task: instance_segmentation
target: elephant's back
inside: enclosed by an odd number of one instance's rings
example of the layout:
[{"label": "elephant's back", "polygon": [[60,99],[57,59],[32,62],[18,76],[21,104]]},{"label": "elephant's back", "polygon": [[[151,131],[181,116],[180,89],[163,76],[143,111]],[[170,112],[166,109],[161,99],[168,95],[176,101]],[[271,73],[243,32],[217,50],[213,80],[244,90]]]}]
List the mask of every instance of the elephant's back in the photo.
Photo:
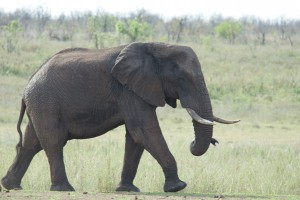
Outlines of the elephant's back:
[{"label": "elephant's back", "polygon": [[25,101],[32,105],[32,102],[48,102],[59,103],[69,101],[76,101],[76,98],[96,98],[107,95],[106,92],[112,78],[110,74],[110,71],[114,64],[116,58],[121,50],[121,48],[115,48],[103,50],[92,50],[80,48],[74,49],[66,49],[56,54],[41,66],[31,78],[26,86],[24,95]]},{"label": "elephant's back", "polygon": [[54,55],[40,66],[38,70],[30,77],[29,83],[39,80],[41,81],[54,78],[53,76],[59,75],[63,78],[67,78],[68,74],[71,75],[76,75],[76,73],[85,72],[102,71],[102,72],[106,71],[110,71],[114,64],[116,59],[120,52],[124,47],[120,46],[121,47],[117,47],[106,49],[97,50],[99,49],[75,48],[71,48],[60,51]]}]

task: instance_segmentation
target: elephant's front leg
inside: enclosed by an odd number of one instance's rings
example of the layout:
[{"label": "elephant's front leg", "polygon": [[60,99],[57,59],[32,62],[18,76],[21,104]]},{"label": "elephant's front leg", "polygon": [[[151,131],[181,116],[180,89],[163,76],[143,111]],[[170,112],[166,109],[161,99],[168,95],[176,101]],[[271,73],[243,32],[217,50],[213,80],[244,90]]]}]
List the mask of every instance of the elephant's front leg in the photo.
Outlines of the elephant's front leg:
[{"label": "elephant's front leg", "polygon": [[180,180],[178,176],[178,171],[176,162],[167,145],[160,129],[157,121],[157,128],[153,129],[144,130],[144,134],[145,138],[143,145],[148,152],[156,159],[161,166],[163,170],[165,177],[164,191],[167,192],[176,192],[181,190],[185,188],[186,187],[186,183]]},{"label": "elephant's front leg", "polygon": [[[175,160],[173,156],[169,150],[161,131],[157,118],[155,110],[157,108],[147,103],[140,98],[136,97],[133,93],[124,91],[122,101],[119,102],[125,122],[127,128],[134,142],[137,143],[146,149],[158,162],[161,166],[165,175],[165,179],[164,192],[175,192],[181,190],[186,187],[186,183],[185,183],[179,179],[177,171],[177,165]],[[132,167],[136,165],[135,162]],[[128,163],[128,164],[130,168],[130,163]]]},{"label": "elephant's front leg", "polygon": [[133,181],[135,177],[140,160],[144,150],[145,149],[138,144],[134,142],[130,134],[129,134],[127,128],[126,131],[126,136],[125,151],[123,168],[121,177],[121,181],[115,191],[140,192],[139,188],[133,185]]}]

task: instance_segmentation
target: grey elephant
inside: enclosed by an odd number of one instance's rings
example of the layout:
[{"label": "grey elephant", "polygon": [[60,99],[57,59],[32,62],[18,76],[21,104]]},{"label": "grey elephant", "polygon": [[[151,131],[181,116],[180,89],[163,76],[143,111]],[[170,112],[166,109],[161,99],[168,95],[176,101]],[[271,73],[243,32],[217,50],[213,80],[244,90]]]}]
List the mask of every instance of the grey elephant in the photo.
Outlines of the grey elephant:
[{"label": "grey elephant", "polygon": [[[198,59],[195,53],[190,47],[173,45],[161,43],[131,43],[131,44],[107,49],[95,50],[80,48],[66,49],[56,54],[43,64],[30,79],[25,89],[22,99],[19,120],[17,125],[20,138],[17,148],[17,154],[7,173],[1,180],[2,186],[7,189],[21,189],[21,180],[34,156],[43,148],[49,161],[51,176],[51,190],[60,191],[74,191],[68,180],[63,159],[63,148],[68,140],[92,138],[103,134],[125,123],[126,133],[125,153],[121,179],[116,191],[140,191],[133,183],[140,159],[145,149],[155,158],[162,168],[165,177],[164,192],[176,192],[186,187],[186,183],[179,179],[177,171],[177,164],[166,143],[161,131],[156,114],[156,108],[167,104],[175,108],[177,98],[181,103],[182,107],[187,109],[188,113],[192,116],[195,133],[195,139],[190,146],[190,150],[193,155],[199,156],[205,153],[211,144],[218,142],[212,137],[213,131],[213,122],[234,123],[238,121],[229,121],[214,117],[210,99]],[[29,118],[23,138],[20,126],[25,112]]]}]

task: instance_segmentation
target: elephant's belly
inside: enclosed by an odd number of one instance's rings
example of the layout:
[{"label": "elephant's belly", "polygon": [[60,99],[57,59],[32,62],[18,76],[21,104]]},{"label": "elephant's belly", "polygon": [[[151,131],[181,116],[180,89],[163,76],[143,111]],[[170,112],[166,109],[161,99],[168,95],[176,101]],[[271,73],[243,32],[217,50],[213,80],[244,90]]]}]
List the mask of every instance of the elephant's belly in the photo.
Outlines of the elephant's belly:
[{"label": "elephant's belly", "polygon": [[91,116],[87,114],[80,113],[80,114],[77,113],[72,121],[73,122],[68,123],[67,127],[69,138],[70,139],[85,139],[99,136],[123,124],[125,123],[119,114],[120,113],[115,113],[114,115],[108,116],[97,116],[93,115]]}]

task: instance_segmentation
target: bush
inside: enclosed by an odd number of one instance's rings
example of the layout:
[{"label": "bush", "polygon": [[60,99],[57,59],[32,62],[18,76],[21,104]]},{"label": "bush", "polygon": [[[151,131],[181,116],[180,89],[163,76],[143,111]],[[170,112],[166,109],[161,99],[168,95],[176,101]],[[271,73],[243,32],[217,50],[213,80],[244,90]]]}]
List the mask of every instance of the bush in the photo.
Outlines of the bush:
[{"label": "bush", "polygon": [[224,21],[219,24],[219,25],[215,27],[215,32],[218,36],[223,38],[227,40],[232,44],[236,43],[235,42],[236,37],[241,33],[241,27],[240,23],[236,22],[232,20],[227,20],[229,21]]},{"label": "bush", "polygon": [[16,20],[12,20],[8,25],[4,25],[3,27],[4,31],[4,46],[3,46],[5,50],[9,53],[11,53],[17,50],[18,39],[18,35],[22,30],[20,23]]},{"label": "bush", "polygon": [[128,36],[130,38],[130,42],[133,42],[139,40],[143,40],[152,34],[152,31],[150,26],[147,22],[143,21],[140,22],[137,18],[136,18],[132,20],[128,20],[127,26],[124,22],[120,21],[116,24],[116,29],[118,33]]}]

